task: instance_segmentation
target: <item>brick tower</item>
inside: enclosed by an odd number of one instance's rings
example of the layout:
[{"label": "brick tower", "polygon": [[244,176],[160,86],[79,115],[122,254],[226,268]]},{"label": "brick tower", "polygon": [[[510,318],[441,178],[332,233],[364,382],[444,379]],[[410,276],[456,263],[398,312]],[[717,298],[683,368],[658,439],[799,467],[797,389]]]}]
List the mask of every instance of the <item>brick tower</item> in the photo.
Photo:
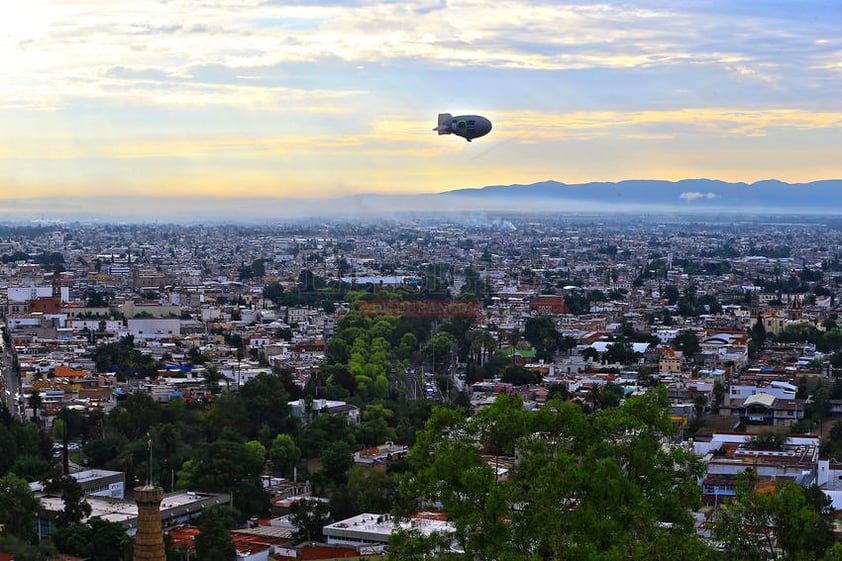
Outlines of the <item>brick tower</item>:
[{"label": "brick tower", "polygon": [[147,485],[134,488],[135,498],[138,508],[138,527],[135,540],[133,557],[134,561],[166,561],[166,557],[160,513],[160,504],[163,498],[163,489],[156,486]]}]

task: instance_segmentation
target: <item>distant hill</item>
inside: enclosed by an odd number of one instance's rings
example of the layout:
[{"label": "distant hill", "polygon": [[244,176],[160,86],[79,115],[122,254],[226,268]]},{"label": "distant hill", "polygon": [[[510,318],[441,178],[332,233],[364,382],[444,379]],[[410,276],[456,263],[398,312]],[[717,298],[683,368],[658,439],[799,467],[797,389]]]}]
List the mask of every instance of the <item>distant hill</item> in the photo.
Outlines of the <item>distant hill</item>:
[{"label": "distant hill", "polygon": [[553,207],[562,202],[580,207],[594,205],[596,210],[623,210],[643,207],[680,209],[701,211],[719,209],[737,211],[784,213],[811,212],[842,213],[842,180],[830,180],[791,184],[775,180],[767,180],[754,183],[734,183],[705,179],[688,179],[675,182],[652,180],[628,180],[617,182],[597,182],[581,184],[567,184],[555,181],[546,181],[525,185],[498,185],[472,189],[461,189],[440,193],[440,197],[451,197],[466,201],[508,201],[518,208],[537,203],[549,203]]},{"label": "distant hill", "polygon": [[567,184],[555,181],[546,181],[525,185],[496,185],[425,194],[357,194],[331,199],[294,199],[278,197],[127,197],[106,193],[94,198],[75,197],[27,198],[6,201],[2,220],[74,221],[193,222],[246,223],[331,217],[368,220],[398,218],[411,214],[457,214],[469,221],[486,212],[627,213],[662,213],[677,216],[722,214],[785,215],[801,214],[842,215],[842,179],[790,184],[771,179],[750,184],[701,179],[689,179],[679,181],[637,180]]}]

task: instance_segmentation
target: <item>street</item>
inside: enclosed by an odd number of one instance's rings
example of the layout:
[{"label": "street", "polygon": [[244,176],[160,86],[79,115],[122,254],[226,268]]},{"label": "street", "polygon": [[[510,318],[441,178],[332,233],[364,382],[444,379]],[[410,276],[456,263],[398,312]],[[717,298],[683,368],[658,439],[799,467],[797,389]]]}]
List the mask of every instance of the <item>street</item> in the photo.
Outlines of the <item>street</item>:
[{"label": "street", "polygon": [[1,326],[0,330],[3,336],[0,339],[0,374],[3,384],[3,398],[7,408],[14,417],[19,420],[24,420],[25,401],[25,397],[21,395],[21,387],[19,374],[13,370],[14,360],[13,354],[14,349],[7,345],[6,326]]}]

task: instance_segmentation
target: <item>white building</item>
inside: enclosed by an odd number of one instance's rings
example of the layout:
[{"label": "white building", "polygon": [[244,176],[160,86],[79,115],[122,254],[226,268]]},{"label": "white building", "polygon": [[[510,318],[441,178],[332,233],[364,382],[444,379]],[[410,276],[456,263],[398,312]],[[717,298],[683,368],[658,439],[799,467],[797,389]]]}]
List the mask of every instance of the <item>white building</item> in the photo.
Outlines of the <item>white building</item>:
[{"label": "white building", "polygon": [[392,532],[400,529],[420,531],[423,535],[429,535],[435,533],[447,535],[455,534],[455,528],[452,523],[440,519],[440,516],[429,513],[420,513],[407,521],[399,521],[386,514],[364,513],[353,517],[324,526],[323,533],[328,544],[336,544],[356,546],[362,544],[376,544],[387,545]]},{"label": "white building", "polygon": [[127,320],[127,332],[136,339],[150,340],[153,339],[167,339],[180,336],[180,318],[132,318]]}]

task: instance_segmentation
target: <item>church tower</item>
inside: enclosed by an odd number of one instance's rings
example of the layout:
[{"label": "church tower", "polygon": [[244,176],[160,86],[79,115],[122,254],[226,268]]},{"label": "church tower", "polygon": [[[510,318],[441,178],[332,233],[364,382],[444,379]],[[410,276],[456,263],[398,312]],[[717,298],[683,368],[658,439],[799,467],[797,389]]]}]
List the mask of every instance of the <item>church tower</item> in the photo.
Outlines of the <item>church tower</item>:
[{"label": "church tower", "polygon": [[753,291],[751,295],[750,318],[752,327],[760,318],[760,303],[759,294],[757,291]]},{"label": "church tower", "polygon": [[133,556],[134,561],[166,561],[166,557],[160,513],[160,507],[163,497],[163,488],[147,484],[134,489],[135,498],[138,508],[138,527],[134,545]]},{"label": "church tower", "polygon": [[787,307],[787,315],[788,319],[793,320],[801,320],[803,317],[803,308],[800,296],[796,294],[792,298]]}]

